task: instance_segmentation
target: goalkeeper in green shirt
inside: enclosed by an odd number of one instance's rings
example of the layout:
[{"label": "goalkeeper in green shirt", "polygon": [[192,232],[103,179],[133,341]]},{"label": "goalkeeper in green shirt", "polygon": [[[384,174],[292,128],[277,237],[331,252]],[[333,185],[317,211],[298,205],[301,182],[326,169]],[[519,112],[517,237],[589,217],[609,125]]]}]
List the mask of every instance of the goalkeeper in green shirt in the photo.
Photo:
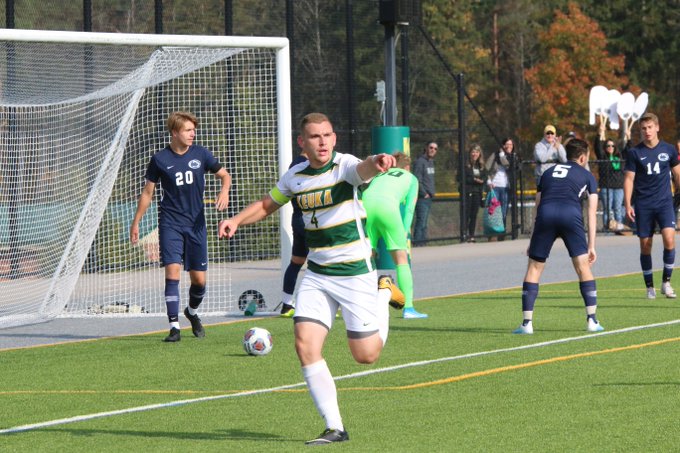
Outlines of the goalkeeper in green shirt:
[{"label": "goalkeeper in green shirt", "polygon": [[[409,241],[408,236],[413,218],[418,192],[418,180],[410,171],[410,157],[403,153],[399,152],[394,154],[398,165],[375,177],[363,194],[362,198],[364,207],[367,213],[366,231],[375,251],[379,240],[382,238],[396,265],[397,283],[405,296],[405,305],[403,311],[404,319],[427,318],[427,314],[417,312],[413,306],[413,279],[408,257]],[[401,214],[401,206],[404,206],[404,215]]]}]

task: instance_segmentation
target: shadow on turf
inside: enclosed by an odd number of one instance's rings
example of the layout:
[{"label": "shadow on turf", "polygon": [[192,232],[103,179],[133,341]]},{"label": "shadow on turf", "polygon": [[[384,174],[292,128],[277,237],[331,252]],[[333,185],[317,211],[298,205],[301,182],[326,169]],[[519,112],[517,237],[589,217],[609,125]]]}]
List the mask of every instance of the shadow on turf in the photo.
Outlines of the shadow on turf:
[{"label": "shadow on turf", "polygon": [[209,432],[187,432],[147,431],[92,429],[60,428],[47,428],[40,431],[50,431],[56,433],[69,433],[75,436],[115,435],[120,436],[131,436],[149,438],[164,438],[180,440],[212,440],[216,441],[233,440],[247,440],[260,441],[264,440],[275,441],[304,441],[300,439],[293,439],[272,434],[234,429]]}]

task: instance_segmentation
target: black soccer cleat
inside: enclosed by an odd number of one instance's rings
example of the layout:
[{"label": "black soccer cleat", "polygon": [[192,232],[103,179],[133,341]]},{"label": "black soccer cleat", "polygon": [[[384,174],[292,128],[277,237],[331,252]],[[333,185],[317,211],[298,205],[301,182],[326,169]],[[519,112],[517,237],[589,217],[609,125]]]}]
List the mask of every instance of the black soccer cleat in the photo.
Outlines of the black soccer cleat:
[{"label": "black soccer cleat", "polygon": [[198,315],[190,315],[187,306],[184,311],[185,317],[190,321],[193,333],[195,337],[200,338],[205,337],[205,331],[203,327],[200,319]]},{"label": "black soccer cleat", "polygon": [[171,328],[169,334],[163,341],[166,342],[178,342],[181,340],[180,329],[174,328],[175,327]]},{"label": "black soccer cleat", "polygon": [[305,442],[305,445],[315,446],[316,445],[326,445],[331,443],[338,442],[348,441],[349,437],[347,432],[334,429],[327,429],[323,432],[316,438]]},{"label": "black soccer cleat", "polygon": [[295,309],[293,305],[282,303],[282,307],[280,313],[280,317],[282,317],[289,318],[293,316],[295,312]]}]

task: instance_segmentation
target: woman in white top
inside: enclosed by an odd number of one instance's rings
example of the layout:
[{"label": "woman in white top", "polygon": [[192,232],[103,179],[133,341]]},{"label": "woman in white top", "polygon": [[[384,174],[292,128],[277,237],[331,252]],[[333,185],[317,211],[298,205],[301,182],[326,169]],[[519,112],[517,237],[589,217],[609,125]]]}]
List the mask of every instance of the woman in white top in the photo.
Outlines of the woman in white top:
[{"label": "woman in white top", "polygon": [[486,165],[488,172],[489,182],[489,186],[494,189],[497,198],[501,204],[503,223],[505,225],[506,218],[509,202],[509,193],[512,186],[511,181],[511,169],[514,162],[514,144],[511,138],[506,138],[503,142],[502,147],[497,151],[487,160]]}]

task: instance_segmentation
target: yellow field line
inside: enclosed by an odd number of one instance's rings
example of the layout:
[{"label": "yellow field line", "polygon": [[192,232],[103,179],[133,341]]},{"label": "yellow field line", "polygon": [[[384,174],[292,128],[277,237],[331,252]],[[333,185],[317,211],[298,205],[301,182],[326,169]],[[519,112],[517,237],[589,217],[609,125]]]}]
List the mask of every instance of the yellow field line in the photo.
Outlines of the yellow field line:
[{"label": "yellow field line", "polygon": [[460,375],[433,381],[401,386],[383,387],[357,387],[338,389],[339,390],[408,390],[428,387],[458,382],[474,378],[481,377],[538,366],[573,360],[588,357],[638,349],[680,341],[680,337],[676,337],[668,339],[660,340],[651,342],[601,350],[562,356],[514,365],[507,366]]}]

